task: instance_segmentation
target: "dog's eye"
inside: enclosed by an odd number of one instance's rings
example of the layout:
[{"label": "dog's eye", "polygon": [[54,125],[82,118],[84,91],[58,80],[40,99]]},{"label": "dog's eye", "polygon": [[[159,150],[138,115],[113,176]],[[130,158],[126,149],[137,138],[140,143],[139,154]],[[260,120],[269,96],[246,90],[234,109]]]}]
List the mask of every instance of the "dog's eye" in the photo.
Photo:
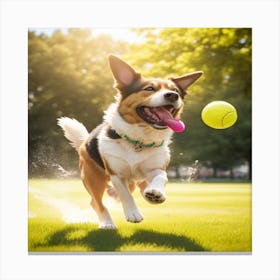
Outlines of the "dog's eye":
[{"label": "dog's eye", "polygon": [[149,91],[155,91],[155,88],[151,86],[144,88],[144,90]]},{"label": "dog's eye", "polygon": [[173,88],[175,89],[172,89],[172,91],[179,93],[179,90],[177,88]]}]

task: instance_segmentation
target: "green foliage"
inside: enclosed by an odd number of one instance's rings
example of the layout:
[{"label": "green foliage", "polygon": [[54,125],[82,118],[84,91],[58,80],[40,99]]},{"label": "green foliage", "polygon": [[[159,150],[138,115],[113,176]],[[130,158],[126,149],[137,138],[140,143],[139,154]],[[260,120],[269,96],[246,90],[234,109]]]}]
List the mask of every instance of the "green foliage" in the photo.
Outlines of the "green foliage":
[{"label": "green foliage", "polygon": [[[68,145],[56,123],[56,119],[61,116],[73,117],[85,124],[89,131],[102,121],[103,112],[114,99],[113,79],[108,66],[107,57],[109,53],[120,55],[131,65],[146,76],[163,77],[179,76],[192,71],[203,70],[204,74],[197,83],[190,88],[182,118],[188,127],[184,133],[175,133],[172,148],[173,153],[171,165],[190,164],[197,159],[203,164],[208,164],[216,168],[229,168],[244,162],[251,163],[251,119],[252,31],[248,28],[167,28],[163,29],[133,29],[144,38],[142,43],[132,44],[116,41],[106,35],[101,35],[97,38],[92,37],[89,29],[69,29],[66,34],[58,30],[50,36],[38,35],[29,31],[28,48],[29,155],[30,175],[45,175],[53,172],[51,166],[61,164],[67,169],[77,167],[77,158],[74,150]],[[236,107],[238,114],[238,122],[232,127],[225,130],[216,130],[209,128],[202,123],[200,115],[204,106],[214,100],[224,100],[230,102]]]},{"label": "green foliage", "polygon": [[[251,163],[251,112],[252,46],[251,29],[247,28],[168,28],[164,29],[143,29],[136,31],[147,39],[142,45],[134,45],[128,56],[129,60],[140,69],[144,69],[144,74],[151,76],[163,76],[168,77],[179,76],[192,71],[202,70],[205,75],[189,90],[189,94],[186,99],[186,104],[183,118],[187,124],[186,132],[174,135],[173,157],[171,163],[175,165],[185,163],[189,164],[197,159],[204,164],[208,163],[215,167],[229,168],[244,162]],[[202,123],[200,114],[204,106],[213,100],[222,100],[230,102],[236,107],[238,114],[238,122],[231,128],[224,130],[213,130]]]},{"label": "green foliage", "polygon": [[62,163],[68,168],[78,164],[74,159],[75,153],[65,140],[56,122],[57,118],[61,116],[66,116],[78,119],[90,130],[102,122],[102,115],[108,104],[114,100],[115,91],[113,87],[113,79],[108,66],[107,57],[109,53],[123,54],[127,47],[125,43],[113,41],[109,36],[101,35],[97,38],[92,38],[89,29],[69,29],[66,35],[57,30],[52,36],[39,35],[29,32],[28,46],[28,81],[29,123],[29,171],[33,174],[42,175],[53,171],[51,167],[56,162]]}]

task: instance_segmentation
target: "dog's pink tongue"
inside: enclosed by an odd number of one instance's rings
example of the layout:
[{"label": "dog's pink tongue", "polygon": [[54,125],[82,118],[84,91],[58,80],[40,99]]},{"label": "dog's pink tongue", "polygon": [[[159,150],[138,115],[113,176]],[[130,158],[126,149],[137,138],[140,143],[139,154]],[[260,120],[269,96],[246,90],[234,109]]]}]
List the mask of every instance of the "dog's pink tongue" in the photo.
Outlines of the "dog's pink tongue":
[{"label": "dog's pink tongue", "polygon": [[175,119],[168,110],[167,110],[163,108],[159,107],[160,108],[156,108],[156,113],[161,120],[170,128],[174,131],[177,132],[183,132],[185,129],[185,124],[179,119]]}]

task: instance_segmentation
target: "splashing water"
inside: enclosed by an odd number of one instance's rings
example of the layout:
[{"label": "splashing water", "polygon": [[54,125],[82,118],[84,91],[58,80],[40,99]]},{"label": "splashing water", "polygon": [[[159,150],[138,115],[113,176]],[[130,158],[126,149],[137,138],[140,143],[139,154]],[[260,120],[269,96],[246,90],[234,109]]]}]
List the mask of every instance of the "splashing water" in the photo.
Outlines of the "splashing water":
[{"label": "splashing water", "polygon": [[75,177],[79,176],[78,167],[69,166],[65,163],[61,164],[60,162],[65,162],[65,159],[61,159],[57,158],[56,154],[53,149],[51,145],[45,145],[37,144],[32,151],[29,156],[28,161],[28,167],[29,177],[46,178],[56,178]]},{"label": "splashing water", "polygon": [[68,171],[61,166],[60,164],[54,163],[53,162],[52,167],[54,167],[56,169],[58,174],[57,175],[57,176],[62,177],[68,177],[76,175],[77,172],[75,171]]},{"label": "splashing water", "polygon": [[195,160],[191,168],[191,173],[187,180],[187,182],[191,182],[197,179],[199,172],[199,167],[198,165],[199,161],[197,160]]}]

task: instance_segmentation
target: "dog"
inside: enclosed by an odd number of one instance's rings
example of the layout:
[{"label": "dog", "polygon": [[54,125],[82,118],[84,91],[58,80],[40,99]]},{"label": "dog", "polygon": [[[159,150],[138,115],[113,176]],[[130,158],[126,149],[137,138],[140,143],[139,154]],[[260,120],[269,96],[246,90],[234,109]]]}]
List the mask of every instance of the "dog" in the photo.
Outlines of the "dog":
[{"label": "dog", "polygon": [[77,120],[64,117],[58,118],[58,125],[63,129],[65,137],[69,140],[71,145],[79,152],[79,166],[83,183],[91,198],[91,205],[96,212],[99,219],[99,229],[113,229],[117,228],[102,200],[103,195],[106,189],[110,196],[117,198],[121,201],[125,217],[128,222],[137,223],[143,221],[143,216],[137,207],[132,195],[133,190],[138,186],[143,197],[150,203],[157,204],[164,202],[166,198],[165,186],[168,180],[166,171],[170,160],[170,151],[169,146],[173,132],[183,132],[184,124],[180,119],[184,104],[184,98],[187,94],[187,90],[202,74],[201,70],[180,77],[165,79],[147,79],[137,72],[128,64],[116,56],[110,54],[109,63],[115,82],[115,87],[117,91],[116,99],[105,112],[103,123],[96,127],[91,133]]}]

